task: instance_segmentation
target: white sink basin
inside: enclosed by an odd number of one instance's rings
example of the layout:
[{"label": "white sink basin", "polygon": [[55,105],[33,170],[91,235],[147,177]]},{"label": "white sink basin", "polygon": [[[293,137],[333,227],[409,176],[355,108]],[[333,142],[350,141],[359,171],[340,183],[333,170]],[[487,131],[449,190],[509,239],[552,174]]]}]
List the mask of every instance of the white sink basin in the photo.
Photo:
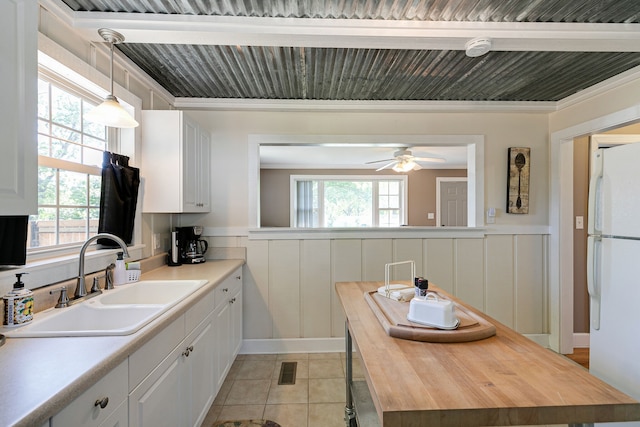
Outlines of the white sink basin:
[{"label": "white sink basin", "polygon": [[113,290],[109,290],[100,295],[66,308],[50,309],[35,315],[32,323],[16,328],[5,328],[2,333],[11,338],[79,336],[111,336],[128,335],[136,332],[207,283],[207,280],[178,280],[174,281],[143,281],[120,286]]},{"label": "white sink basin", "polygon": [[104,305],[108,305],[137,304],[135,305],[159,304],[163,305],[177,303],[208,282],[204,280],[175,280],[171,281],[142,281],[120,286],[113,290],[106,291],[95,300]]}]

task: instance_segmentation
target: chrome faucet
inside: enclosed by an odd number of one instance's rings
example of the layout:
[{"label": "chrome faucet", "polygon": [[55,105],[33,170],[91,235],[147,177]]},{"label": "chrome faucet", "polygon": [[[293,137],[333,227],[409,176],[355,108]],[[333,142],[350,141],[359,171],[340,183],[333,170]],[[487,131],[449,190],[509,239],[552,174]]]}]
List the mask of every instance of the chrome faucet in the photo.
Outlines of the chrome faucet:
[{"label": "chrome faucet", "polygon": [[129,255],[126,244],[121,238],[109,233],[100,233],[91,237],[85,242],[81,248],[79,258],[79,271],[77,279],[77,284],[74,296],[75,299],[81,298],[87,295],[84,270],[85,252],[90,244],[95,241],[102,238],[111,240],[117,243],[123,250],[124,257],[129,257]]}]

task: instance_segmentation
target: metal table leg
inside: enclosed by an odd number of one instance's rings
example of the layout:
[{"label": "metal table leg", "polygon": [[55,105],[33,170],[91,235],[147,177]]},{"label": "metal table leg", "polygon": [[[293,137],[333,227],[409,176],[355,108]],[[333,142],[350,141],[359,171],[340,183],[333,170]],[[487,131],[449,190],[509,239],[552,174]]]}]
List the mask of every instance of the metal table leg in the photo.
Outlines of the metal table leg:
[{"label": "metal table leg", "polygon": [[351,389],[352,379],[352,369],[353,365],[352,352],[353,350],[352,345],[352,341],[348,326],[348,322],[345,320],[345,341],[346,363],[345,384],[346,382],[346,398],[345,415],[344,419],[347,427],[351,427],[356,426],[356,416],[353,402],[353,398]]}]

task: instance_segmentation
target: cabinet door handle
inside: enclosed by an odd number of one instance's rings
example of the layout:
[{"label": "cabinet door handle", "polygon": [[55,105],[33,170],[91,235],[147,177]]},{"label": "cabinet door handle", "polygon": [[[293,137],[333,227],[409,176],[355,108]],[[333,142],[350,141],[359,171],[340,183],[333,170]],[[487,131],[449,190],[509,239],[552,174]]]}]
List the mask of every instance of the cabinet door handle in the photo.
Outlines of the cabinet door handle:
[{"label": "cabinet door handle", "polygon": [[233,304],[236,300],[235,296],[234,298],[233,298],[228,302],[231,304]]},{"label": "cabinet door handle", "polygon": [[94,404],[95,407],[99,407],[102,409],[106,408],[109,402],[109,398],[107,397],[105,397],[101,399],[97,399]]},{"label": "cabinet door handle", "polygon": [[186,348],[186,349],[182,354],[183,356],[188,357],[189,357],[191,351],[192,352],[194,349],[193,345]]}]

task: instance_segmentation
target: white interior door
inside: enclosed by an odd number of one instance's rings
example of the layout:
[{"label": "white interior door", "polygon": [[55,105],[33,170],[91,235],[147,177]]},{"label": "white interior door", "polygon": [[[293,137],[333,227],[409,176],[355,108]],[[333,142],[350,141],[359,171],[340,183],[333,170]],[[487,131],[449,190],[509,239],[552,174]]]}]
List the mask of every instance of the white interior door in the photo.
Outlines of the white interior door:
[{"label": "white interior door", "polygon": [[437,201],[436,220],[438,226],[467,226],[467,178],[437,178],[437,188],[436,195]]}]

